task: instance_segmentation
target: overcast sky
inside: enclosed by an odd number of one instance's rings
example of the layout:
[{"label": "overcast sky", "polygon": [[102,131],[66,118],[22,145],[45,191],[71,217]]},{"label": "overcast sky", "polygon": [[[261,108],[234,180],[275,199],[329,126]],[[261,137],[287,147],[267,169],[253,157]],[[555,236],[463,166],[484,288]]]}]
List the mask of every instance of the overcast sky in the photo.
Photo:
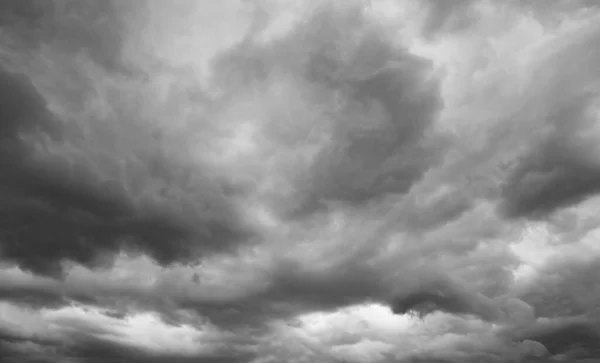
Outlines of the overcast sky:
[{"label": "overcast sky", "polygon": [[0,2],[0,357],[3,362],[188,362],[251,363],[532,362],[600,357],[600,103],[600,2],[589,0],[350,0],[154,0],[5,0]]}]

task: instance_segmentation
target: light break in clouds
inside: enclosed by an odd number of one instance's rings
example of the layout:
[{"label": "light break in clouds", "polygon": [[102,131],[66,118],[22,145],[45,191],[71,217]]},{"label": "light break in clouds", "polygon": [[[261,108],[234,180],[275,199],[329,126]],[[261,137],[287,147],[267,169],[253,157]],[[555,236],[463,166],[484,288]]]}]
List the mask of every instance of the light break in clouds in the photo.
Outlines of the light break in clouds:
[{"label": "light break in clouds", "polygon": [[1,362],[220,362],[224,363],[331,362],[591,362],[600,359],[600,126],[600,3],[581,0],[454,0],[290,1],[4,0],[0,4],[0,355]]}]

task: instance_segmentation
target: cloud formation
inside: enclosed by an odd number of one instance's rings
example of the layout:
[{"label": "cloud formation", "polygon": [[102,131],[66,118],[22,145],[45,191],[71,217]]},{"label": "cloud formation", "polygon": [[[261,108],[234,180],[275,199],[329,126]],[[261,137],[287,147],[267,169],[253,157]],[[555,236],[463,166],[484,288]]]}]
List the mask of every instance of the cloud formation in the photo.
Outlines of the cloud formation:
[{"label": "cloud formation", "polygon": [[[544,83],[533,85],[544,89],[536,90],[536,97],[530,101],[535,111],[526,116],[536,118],[541,122],[540,130],[543,135],[521,159],[509,178],[505,191],[508,215],[518,217],[527,216],[534,217],[544,217],[557,209],[577,203],[598,192],[598,166],[595,160],[597,153],[594,141],[597,134],[597,72],[593,64],[600,56],[595,52],[597,41],[594,33],[574,36],[572,44],[564,45],[559,44],[559,49],[546,60],[549,64],[541,67],[534,76],[542,79]],[[542,109],[535,105],[538,101],[547,106]]]},{"label": "cloud formation", "polygon": [[[33,69],[29,77],[26,70],[8,66],[2,71],[3,133],[1,158],[4,170],[2,178],[3,218],[3,256],[34,273],[57,276],[64,271],[62,264],[65,260],[92,266],[100,266],[124,248],[132,253],[147,253],[161,264],[193,261],[200,251],[226,250],[240,239],[250,238],[252,231],[235,212],[224,186],[210,175],[210,171],[201,167],[202,161],[176,155],[185,152],[165,145],[167,138],[172,141],[182,135],[165,135],[170,131],[158,127],[141,112],[156,94],[135,90],[135,86],[144,87],[140,80],[119,80],[120,76],[95,67],[99,61],[77,48],[80,61],[65,58],[62,48],[51,43],[39,45],[40,63],[71,62],[72,71],[57,69],[58,75],[37,74]],[[104,15],[104,11],[75,2],[75,11],[80,8]],[[54,97],[46,92],[54,92],[56,87],[65,87],[65,92]],[[86,48],[103,53],[95,43],[85,42]],[[98,30],[90,30],[97,38],[105,35]],[[99,92],[108,98],[93,98]],[[57,8],[69,4],[57,1]],[[194,198],[201,200],[201,204],[194,204]],[[99,81],[104,75],[109,81]],[[68,79],[73,72],[75,79]]]},{"label": "cloud formation", "polygon": [[212,4],[185,0],[175,2],[6,1],[0,4],[0,353],[3,361],[266,362],[525,362],[598,358],[598,290],[593,280],[598,264],[598,127],[598,7],[587,1],[560,2],[426,1],[314,2],[264,1],[256,4],[232,0]]},{"label": "cloud formation", "polygon": [[[274,168],[284,174],[296,196],[295,200],[286,202],[292,213],[310,214],[325,207],[325,203],[343,203],[357,207],[390,194],[405,194],[438,159],[442,138],[429,130],[441,107],[438,83],[431,73],[431,62],[406,51],[366,17],[357,6],[336,4],[320,6],[300,25],[286,35],[267,44],[242,43],[215,60],[217,71],[215,78],[234,84],[236,96],[230,95],[228,106],[236,108],[249,97],[265,103],[254,117],[260,117],[259,126],[283,151],[280,158],[288,162],[289,152],[299,153],[294,168],[287,168],[274,156]],[[275,93],[265,101],[264,94]],[[294,119],[294,112],[298,112],[301,119]]]}]

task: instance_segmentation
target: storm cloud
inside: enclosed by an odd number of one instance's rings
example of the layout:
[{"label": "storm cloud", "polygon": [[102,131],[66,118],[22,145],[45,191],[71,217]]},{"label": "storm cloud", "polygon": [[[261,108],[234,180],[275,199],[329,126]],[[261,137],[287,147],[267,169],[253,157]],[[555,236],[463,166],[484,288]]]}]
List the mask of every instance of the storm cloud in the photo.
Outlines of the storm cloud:
[{"label": "storm cloud", "polygon": [[[185,162],[166,154],[160,145],[160,130],[140,130],[143,121],[130,119],[143,117],[114,107],[110,114],[80,114],[74,119],[57,110],[53,112],[55,100],[45,98],[44,91],[36,88],[32,77],[7,65],[2,71],[2,137],[1,156],[3,171],[0,181],[2,190],[2,252],[5,259],[11,260],[23,268],[41,274],[60,276],[63,270],[61,263],[66,260],[98,267],[108,262],[122,249],[135,253],[148,253],[162,264],[194,260],[195,241],[205,240],[206,251],[226,249],[242,237],[246,238],[252,233],[235,214],[221,185],[201,173],[190,172],[190,161]],[[182,203],[167,205],[185,188],[191,188],[207,207],[194,210]],[[203,226],[185,219],[193,213],[201,213],[206,222]],[[93,94],[86,84],[76,84],[81,90],[82,103]],[[116,122],[120,130],[111,129],[110,122]]]},{"label": "storm cloud", "polygon": [[598,262],[598,155],[598,7],[589,2],[397,1],[270,1],[178,2],[57,0],[53,1],[6,1],[0,4],[0,353],[2,361],[255,362],[520,362],[598,358],[598,291],[595,280]]},{"label": "storm cloud", "polygon": [[[278,109],[276,99],[262,118],[268,133],[273,135],[274,140],[300,152],[296,166],[288,171],[283,165],[277,167],[290,178],[296,197],[291,201],[285,201],[292,215],[309,215],[324,208],[329,203],[340,203],[359,207],[373,201],[377,202],[386,196],[406,193],[439,159],[443,138],[431,129],[442,106],[438,82],[432,72],[432,62],[415,55],[393,42],[393,37],[377,27],[355,5],[323,4],[300,25],[282,38],[277,39],[267,45],[242,43],[215,60],[217,72],[215,78],[236,89],[241,96],[231,96],[230,102],[238,103],[248,96],[248,88],[269,93],[277,90],[276,98],[289,97],[292,104],[312,103],[315,110],[298,110],[303,114],[303,124],[296,125],[297,120],[289,119],[294,106],[286,104],[287,110]],[[295,88],[290,91],[289,82]]]},{"label": "storm cloud", "polygon": [[538,218],[545,217],[556,210],[570,206],[598,193],[599,172],[595,142],[597,131],[597,71],[595,67],[599,54],[595,51],[598,42],[596,32],[587,33],[576,36],[569,45],[559,45],[559,50],[550,55],[550,62],[535,72],[534,77],[538,77],[545,90],[536,92],[536,97],[531,100],[533,107],[538,101],[547,106],[524,116],[535,118],[540,122],[539,131],[542,135],[540,141],[535,141],[529,152],[522,157],[509,178],[505,189],[506,211],[509,216]]}]

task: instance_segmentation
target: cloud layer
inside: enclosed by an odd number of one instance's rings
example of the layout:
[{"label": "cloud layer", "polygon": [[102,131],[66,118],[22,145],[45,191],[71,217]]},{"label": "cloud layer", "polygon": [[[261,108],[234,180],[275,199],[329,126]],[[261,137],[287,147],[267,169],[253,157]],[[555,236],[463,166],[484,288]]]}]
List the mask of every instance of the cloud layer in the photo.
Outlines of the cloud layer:
[{"label": "cloud layer", "polygon": [[58,0],[44,1],[4,1],[0,9],[0,357],[8,362],[120,362],[401,362],[525,362],[600,358],[596,272],[600,250],[596,245],[600,160],[598,119],[600,94],[598,9],[594,2],[442,1],[296,2],[266,0],[255,4],[234,0],[211,4],[184,0],[175,2]]}]

